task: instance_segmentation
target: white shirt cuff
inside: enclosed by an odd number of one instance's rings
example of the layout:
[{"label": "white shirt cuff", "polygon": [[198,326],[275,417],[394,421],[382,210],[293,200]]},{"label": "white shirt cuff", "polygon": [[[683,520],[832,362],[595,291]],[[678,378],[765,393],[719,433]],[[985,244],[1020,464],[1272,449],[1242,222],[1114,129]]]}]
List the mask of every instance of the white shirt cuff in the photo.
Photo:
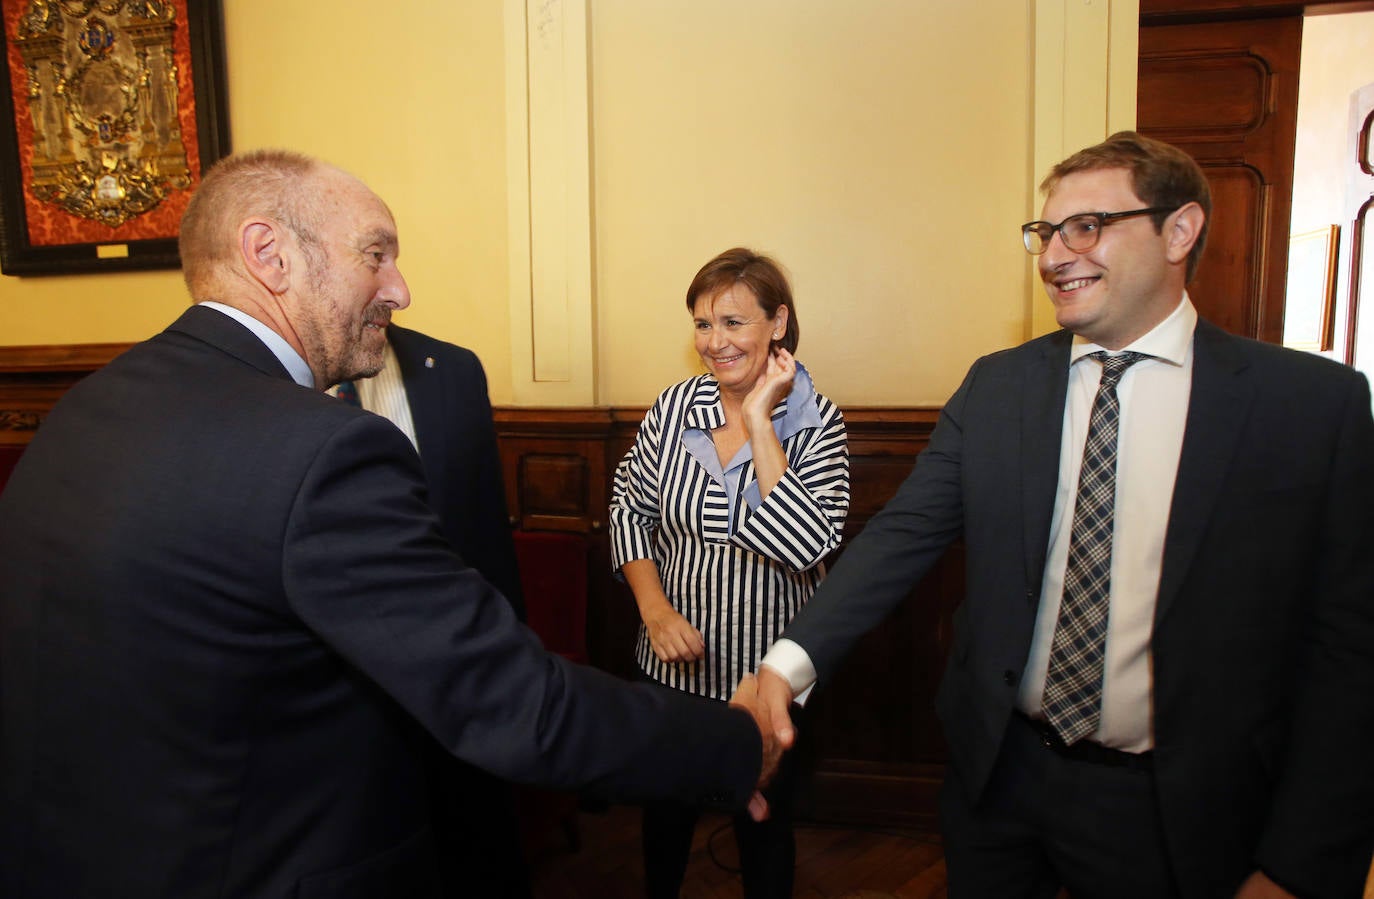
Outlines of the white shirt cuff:
[{"label": "white shirt cuff", "polygon": [[801,646],[785,637],[775,642],[761,661],[761,666],[767,666],[786,680],[792,689],[794,701],[801,705],[805,704],[815,684],[817,677],[814,667],[807,653]]}]

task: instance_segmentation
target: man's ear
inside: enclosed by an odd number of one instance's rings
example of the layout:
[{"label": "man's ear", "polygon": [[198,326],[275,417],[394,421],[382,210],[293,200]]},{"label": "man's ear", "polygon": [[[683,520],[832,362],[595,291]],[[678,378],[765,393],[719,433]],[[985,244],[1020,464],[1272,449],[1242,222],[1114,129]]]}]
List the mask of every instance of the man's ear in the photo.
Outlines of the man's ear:
[{"label": "man's ear", "polygon": [[1166,234],[1168,239],[1167,256],[1170,262],[1176,264],[1185,262],[1201,234],[1205,220],[1205,214],[1198,202],[1189,202],[1171,215],[1171,222],[1166,223]]},{"label": "man's ear", "polygon": [[283,228],[271,220],[253,219],[244,222],[239,228],[241,257],[248,273],[274,295],[284,294],[290,286],[292,271],[291,261],[286,252]]}]

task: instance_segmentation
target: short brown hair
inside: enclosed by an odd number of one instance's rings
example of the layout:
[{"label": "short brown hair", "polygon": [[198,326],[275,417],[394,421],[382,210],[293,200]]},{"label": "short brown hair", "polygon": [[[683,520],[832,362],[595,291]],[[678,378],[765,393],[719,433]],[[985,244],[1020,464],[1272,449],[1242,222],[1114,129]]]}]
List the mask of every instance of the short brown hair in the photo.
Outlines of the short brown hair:
[{"label": "short brown hair", "polygon": [[789,283],[780,266],[771,258],[746,248],[737,247],[722,252],[707,263],[698,271],[687,291],[686,304],[688,310],[692,311],[697,300],[703,297],[714,298],[737,283],[743,284],[751,290],[768,318],[774,318],[780,305],[786,307],[789,313],[784,333],[776,343],[793,354],[799,342],[799,324]]},{"label": "short brown hair", "polygon": [[1155,213],[1151,217],[1157,231],[1162,231],[1164,222],[1173,211],[1190,202],[1198,203],[1205,215],[1202,228],[1187,261],[1186,280],[1191,281],[1203,252],[1210,223],[1212,207],[1209,185],[1199,165],[1191,156],[1174,146],[1130,131],[1120,131],[1100,143],[1081,150],[1056,165],[1040,185],[1041,192],[1050,193],[1062,178],[1074,173],[1107,169],[1125,169],[1130,172],[1133,192],[1147,205],[1168,208],[1169,212]]},{"label": "short brown hair", "polygon": [[292,230],[305,248],[319,243],[315,231],[321,218],[314,199],[319,193],[308,186],[309,180],[323,171],[325,165],[303,154],[283,150],[267,149],[227,156],[208,169],[181,219],[179,245],[184,278],[193,300],[213,299],[221,274],[237,252],[237,229],[248,216],[260,215],[280,222]]}]

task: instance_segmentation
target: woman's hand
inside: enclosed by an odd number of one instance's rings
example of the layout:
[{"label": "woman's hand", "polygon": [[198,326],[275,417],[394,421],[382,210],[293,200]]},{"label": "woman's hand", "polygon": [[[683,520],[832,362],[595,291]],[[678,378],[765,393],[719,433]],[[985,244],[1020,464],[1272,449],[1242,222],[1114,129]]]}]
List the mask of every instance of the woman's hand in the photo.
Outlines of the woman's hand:
[{"label": "woman's hand", "polygon": [[704,641],[699,631],[674,609],[664,593],[657,565],[652,559],[636,559],[624,564],[621,570],[633,594],[654,653],[663,663],[676,663],[693,661],[704,657]]},{"label": "woman's hand", "polygon": [[652,647],[659,660],[665,663],[678,663],[696,661],[704,656],[704,641],[700,632],[679,613],[665,603],[664,607],[642,618]]},{"label": "woman's hand", "polygon": [[789,351],[780,347],[773,350],[755,385],[742,402],[742,417],[752,450],[755,473],[761,498],[767,498],[782,477],[788,466],[787,457],[772,426],[771,418],[772,410],[791,391],[796,373],[796,362]]},{"label": "woman's hand", "polygon": [[746,426],[752,436],[755,427],[770,423],[773,408],[791,392],[796,372],[796,362],[789,350],[779,347],[771,352],[765,366],[755,384],[742,403],[742,410]]}]

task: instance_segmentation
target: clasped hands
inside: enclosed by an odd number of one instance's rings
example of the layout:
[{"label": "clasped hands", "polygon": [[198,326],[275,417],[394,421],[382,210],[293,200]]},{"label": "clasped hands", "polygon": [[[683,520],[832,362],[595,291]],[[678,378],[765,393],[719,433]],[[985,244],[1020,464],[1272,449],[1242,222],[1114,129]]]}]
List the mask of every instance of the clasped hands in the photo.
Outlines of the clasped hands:
[{"label": "clasped hands", "polygon": [[[766,667],[761,667],[758,675],[745,675],[730,700],[731,705],[749,712],[759,729],[762,741],[762,762],[756,790],[750,800],[748,810],[753,820],[762,821],[768,817],[767,802],[759,791],[769,783],[775,775],[783,753],[793,746],[795,734],[788,710],[792,699],[791,685],[780,674]],[[698,660],[704,656],[704,640],[700,632],[664,600],[651,611],[641,613],[651,647],[658,658],[665,663],[684,663]]]},{"label": "clasped hands", "polygon": [[762,736],[763,760],[757,787],[748,804],[749,814],[754,821],[762,821],[768,817],[767,802],[760,791],[770,782],[776,772],[783,753],[791,748],[795,741],[795,732],[788,710],[792,700],[791,686],[780,674],[766,667],[761,667],[758,674],[744,676],[730,700],[730,705],[746,710],[753,716]]}]

